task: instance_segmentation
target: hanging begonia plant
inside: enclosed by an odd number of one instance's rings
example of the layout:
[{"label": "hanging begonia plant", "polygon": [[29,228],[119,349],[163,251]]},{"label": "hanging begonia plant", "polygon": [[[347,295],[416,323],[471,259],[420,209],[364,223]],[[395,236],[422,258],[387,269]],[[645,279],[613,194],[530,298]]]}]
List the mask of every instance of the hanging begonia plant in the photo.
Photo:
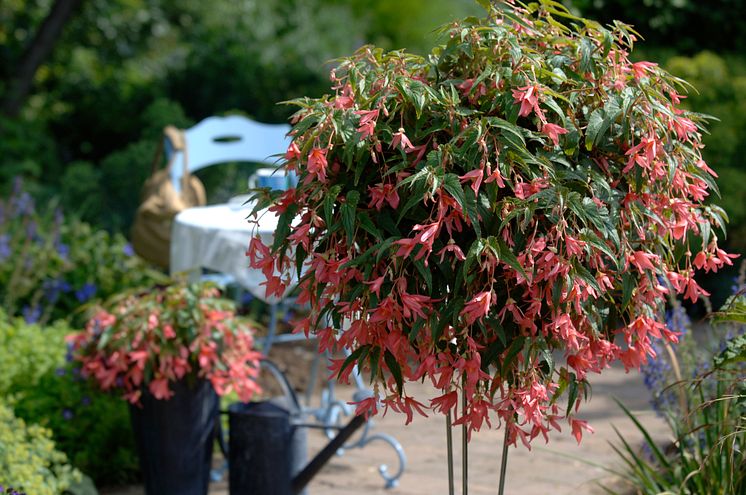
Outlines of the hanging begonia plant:
[{"label": "hanging begonia plant", "polygon": [[[299,301],[312,309],[296,330],[316,335],[321,351],[348,349],[348,358],[335,360],[332,369],[345,380],[356,366],[372,380],[375,396],[358,403],[358,413],[373,414],[382,407],[405,413],[449,412],[471,431],[497,420],[512,445],[546,435],[565,418],[578,442],[588,423],[576,417],[589,372],[598,373],[619,359],[629,371],[653,356],[653,340],[678,338],[659,317],[668,296],[677,293],[695,302],[704,292],[694,279],[695,268],[715,271],[733,258],[717,247],[717,234],[724,229],[724,210],[703,202],[715,188],[714,174],[701,157],[704,117],[679,108],[685,84],[651,62],[630,62],[629,55],[637,35],[621,22],[607,27],[573,16],[554,0],[528,4],[483,2],[489,13],[484,19],[470,18],[444,28],[448,41],[425,58],[398,51],[388,53],[366,45],[331,72],[333,96],[298,99],[285,166],[299,175],[298,187],[284,192],[260,191],[256,211],[268,206],[281,217],[272,247],[253,238],[247,253],[252,267],[265,271],[267,294],[282,296],[297,274]],[[409,395],[407,382],[429,381],[440,393],[429,401]]]}]

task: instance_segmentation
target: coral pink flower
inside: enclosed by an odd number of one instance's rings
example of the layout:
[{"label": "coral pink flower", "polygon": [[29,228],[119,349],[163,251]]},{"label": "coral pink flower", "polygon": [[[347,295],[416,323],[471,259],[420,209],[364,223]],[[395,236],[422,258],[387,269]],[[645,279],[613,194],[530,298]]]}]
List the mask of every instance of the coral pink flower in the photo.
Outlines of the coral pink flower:
[{"label": "coral pink flower", "polygon": [[416,150],[416,149],[403,131],[405,130],[400,128],[397,132],[393,134],[391,145],[392,148],[400,147],[407,153],[409,153]]},{"label": "coral pink flower", "polygon": [[651,72],[658,64],[650,62],[645,61],[641,61],[632,64],[632,71],[635,79],[639,81],[641,79],[647,76],[647,74]]},{"label": "coral pink flower", "polygon": [[538,110],[538,101],[539,87],[536,85],[526,85],[512,90],[513,97],[516,104],[520,104],[519,116],[523,117],[529,115],[533,111]]},{"label": "coral pink flower", "polygon": [[489,312],[492,296],[491,292],[485,291],[479,293],[474,297],[465,305],[460,314],[464,317],[467,325],[471,325],[478,319],[482,318],[488,314]]},{"label": "coral pink flower", "polygon": [[285,161],[292,161],[296,160],[300,158],[300,151],[296,143],[293,140],[289,146],[285,154]]},{"label": "coral pink flower", "polygon": [[398,208],[400,199],[395,186],[388,183],[380,183],[374,186],[369,186],[368,190],[371,198],[368,207],[373,207],[379,211],[383,208],[384,203],[388,203],[392,209]]},{"label": "coral pink flower", "polygon": [[550,123],[545,123],[542,127],[542,133],[548,136],[556,147],[559,143],[559,135],[563,135],[568,133],[568,130],[558,125]]},{"label": "coral pink flower", "polygon": [[160,400],[165,399],[171,398],[174,394],[169,388],[168,383],[168,379],[164,377],[160,377],[151,381],[149,385],[149,389],[155,398]]},{"label": "coral pink flower", "polygon": [[314,174],[319,181],[324,182],[326,181],[327,156],[328,149],[317,148],[313,148],[309,154],[308,161],[308,169],[310,173]]}]

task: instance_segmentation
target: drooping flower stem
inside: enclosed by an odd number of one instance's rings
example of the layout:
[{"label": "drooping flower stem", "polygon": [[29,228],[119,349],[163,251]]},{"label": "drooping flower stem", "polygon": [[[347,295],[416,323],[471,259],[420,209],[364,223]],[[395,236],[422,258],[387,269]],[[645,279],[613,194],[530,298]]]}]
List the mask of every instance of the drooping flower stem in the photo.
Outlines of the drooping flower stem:
[{"label": "drooping flower stem", "polygon": [[454,495],[454,484],[453,459],[452,425],[451,414],[450,408],[446,415],[446,431],[447,453],[448,487],[448,491],[449,495]]},{"label": "drooping flower stem", "polygon": [[503,495],[506,475],[509,442],[509,430],[506,423],[505,427],[505,431],[502,449],[501,460],[500,472],[499,479],[499,486],[498,495]]},{"label": "drooping flower stem", "polygon": [[[462,495],[468,495],[468,435],[466,422],[462,422]],[[467,401],[465,389],[466,381],[466,376],[464,373],[462,383],[462,414],[465,418],[467,415]]]}]

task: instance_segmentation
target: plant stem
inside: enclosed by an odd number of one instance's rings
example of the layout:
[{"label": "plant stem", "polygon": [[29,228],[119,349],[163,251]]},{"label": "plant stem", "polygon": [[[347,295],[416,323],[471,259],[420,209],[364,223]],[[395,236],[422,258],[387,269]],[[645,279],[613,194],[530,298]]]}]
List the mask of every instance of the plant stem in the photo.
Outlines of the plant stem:
[{"label": "plant stem", "polygon": [[[466,420],[462,424],[462,495],[468,495],[468,452],[467,431]],[[463,376],[462,397],[462,414],[465,418],[467,414],[467,403],[465,387],[466,381],[466,375]]]},{"label": "plant stem", "polygon": [[499,479],[499,488],[498,495],[503,495],[506,475],[507,461],[509,451],[508,450],[509,429],[507,427],[507,421],[505,425],[505,431],[501,459],[501,463]]},{"label": "plant stem", "polygon": [[446,416],[446,431],[447,451],[448,485],[448,491],[449,495],[454,495],[454,484],[453,461],[453,454],[452,431],[451,411],[449,409]]}]

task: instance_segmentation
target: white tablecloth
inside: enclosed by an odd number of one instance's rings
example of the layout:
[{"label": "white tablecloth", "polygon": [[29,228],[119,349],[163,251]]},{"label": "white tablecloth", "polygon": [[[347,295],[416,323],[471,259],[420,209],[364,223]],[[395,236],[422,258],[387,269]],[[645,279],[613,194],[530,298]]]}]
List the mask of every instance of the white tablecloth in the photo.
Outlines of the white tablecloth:
[{"label": "white tablecloth", "polygon": [[242,205],[243,198],[236,198],[229,203],[202,207],[189,208],[179,213],[173,222],[170,255],[170,273],[190,272],[194,274],[196,269],[205,268],[233,276],[236,282],[260,299],[270,302],[276,302],[265,297],[265,287],[258,285],[266,280],[261,271],[249,268],[249,260],[245,254],[252,236],[258,233],[266,245],[272,244],[279,217],[266,210],[260,214],[259,225],[249,224],[248,217],[253,208],[252,204]]}]

